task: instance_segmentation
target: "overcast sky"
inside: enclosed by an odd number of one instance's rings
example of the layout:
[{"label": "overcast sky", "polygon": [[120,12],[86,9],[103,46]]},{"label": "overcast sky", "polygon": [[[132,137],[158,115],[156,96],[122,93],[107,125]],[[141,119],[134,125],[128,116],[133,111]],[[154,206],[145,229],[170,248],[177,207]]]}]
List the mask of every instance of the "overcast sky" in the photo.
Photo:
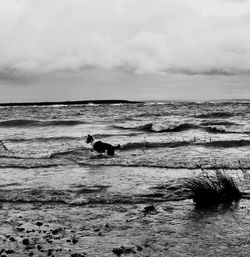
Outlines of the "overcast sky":
[{"label": "overcast sky", "polygon": [[0,0],[0,102],[76,100],[95,99],[127,99],[131,100],[168,99],[183,99],[192,100],[242,98],[250,98],[250,1],[246,0]]}]

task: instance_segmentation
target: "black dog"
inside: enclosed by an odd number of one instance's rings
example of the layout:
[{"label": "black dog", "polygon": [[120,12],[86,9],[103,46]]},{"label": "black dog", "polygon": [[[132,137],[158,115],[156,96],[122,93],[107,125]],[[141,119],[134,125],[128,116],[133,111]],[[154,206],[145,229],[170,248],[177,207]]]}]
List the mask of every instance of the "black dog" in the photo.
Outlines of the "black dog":
[{"label": "black dog", "polygon": [[115,149],[119,149],[121,145],[113,146],[110,144],[105,143],[101,141],[96,140],[93,136],[89,135],[88,134],[86,141],[87,145],[89,142],[92,146],[92,150],[91,151],[95,150],[96,151],[101,154],[106,152],[108,156],[113,156],[115,152]]}]

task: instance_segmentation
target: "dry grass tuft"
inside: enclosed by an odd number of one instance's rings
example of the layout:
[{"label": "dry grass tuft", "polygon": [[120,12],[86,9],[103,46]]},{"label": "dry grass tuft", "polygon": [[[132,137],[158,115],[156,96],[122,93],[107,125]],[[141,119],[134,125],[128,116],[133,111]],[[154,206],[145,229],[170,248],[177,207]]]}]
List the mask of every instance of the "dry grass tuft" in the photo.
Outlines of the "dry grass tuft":
[{"label": "dry grass tuft", "polygon": [[205,171],[200,175],[194,178],[187,179],[185,187],[189,189],[191,193],[191,197],[196,204],[196,205],[201,206],[216,204],[236,201],[240,199],[242,195],[234,179],[230,176],[226,175],[224,171],[215,170],[209,172]]}]

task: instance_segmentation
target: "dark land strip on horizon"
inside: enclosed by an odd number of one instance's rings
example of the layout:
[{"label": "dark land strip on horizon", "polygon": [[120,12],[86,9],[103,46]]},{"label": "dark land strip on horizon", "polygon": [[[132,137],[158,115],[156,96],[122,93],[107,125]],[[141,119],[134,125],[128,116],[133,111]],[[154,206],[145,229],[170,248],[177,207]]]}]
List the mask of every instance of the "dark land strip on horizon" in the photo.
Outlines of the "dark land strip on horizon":
[{"label": "dark land strip on horizon", "polygon": [[129,103],[127,104],[145,103],[141,101],[137,101],[119,100],[85,100],[83,101],[67,101],[49,102],[29,102],[11,103],[0,103],[0,106],[31,106],[36,105],[40,106],[45,105],[43,106],[58,105],[73,105],[92,104],[124,104]]}]

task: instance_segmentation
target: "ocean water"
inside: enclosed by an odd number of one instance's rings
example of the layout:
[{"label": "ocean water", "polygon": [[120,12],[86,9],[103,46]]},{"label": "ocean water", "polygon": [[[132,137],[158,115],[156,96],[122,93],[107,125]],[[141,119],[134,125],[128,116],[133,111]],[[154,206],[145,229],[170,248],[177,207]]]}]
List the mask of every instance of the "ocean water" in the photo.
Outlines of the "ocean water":
[{"label": "ocean water", "polygon": [[[1,185],[0,199],[6,201],[28,201],[31,197],[34,201],[43,199],[49,201],[71,201],[85,192],[99,192],[104,191],[112,185],[112,192],[120,184],[133,188],[136,184],[136,176],[142,172],[142,184],[152,183],[172,174],[172,178],[185,176],[199,171],[199,167],[210,169],[221,167],[232,171],[237,171],[239,167],[250,168],[250,101],[235,102],[183,102],[103,104],[71,105],[0,107],[0,138],[8,150],[0,148]],[[113,157],[101,156],[90,152],[90,146],[85,143],[87,134],[92,134],[95,138],[114,145],[120,144],[121,148]],[[79,176],[85,173],[85,183],[83,187],[79,184]],[[127,182],[122,182],[122,174],[128,175]],[[103,168],[103,172],[97,173],[88,171]],[[105,194],[103,201],[110,201],[110,197]],[[151,170],[148,178],[146,170]],[[126,198],[127,194],[118,193]],[[130,175],[132,183],[128,183]],[[39,188],[39,194],[34,193]],[[165,170],[174,170],[170,173]],[[119,174],[118,180],[115,174]]]},{"label": "ocean water", "polygon": [[[7,149],[0,145],[0,252],[9,251],[15,256],[50,256],[53,251],[54,256],[67,256],[110,257],[115,256],[114,249],[123,249],[128,256],[161,256],[249,256],[250,252],[249,230],[250,222],[250,200],[244,199],[231,205],[214,206],[207,209],[196,208],[184,186],[185,178],[199,174],[203,168],[210,172],[215,168],[220,168],[234,177],[242,191],[250,191],[250,185],[240,168],[250,171],[250,101],[236,102],[181,102],[106,104],[0,107],[0,138]],[[92,134],[95,138],[114,145],[121,144],[121,149],[112,157],[93,153],[85,142],[87,134]],[[156,209],[145,215],[144,208],[152,204]],[[28,240],[29,245],[24,245],[23,240]]]}]

